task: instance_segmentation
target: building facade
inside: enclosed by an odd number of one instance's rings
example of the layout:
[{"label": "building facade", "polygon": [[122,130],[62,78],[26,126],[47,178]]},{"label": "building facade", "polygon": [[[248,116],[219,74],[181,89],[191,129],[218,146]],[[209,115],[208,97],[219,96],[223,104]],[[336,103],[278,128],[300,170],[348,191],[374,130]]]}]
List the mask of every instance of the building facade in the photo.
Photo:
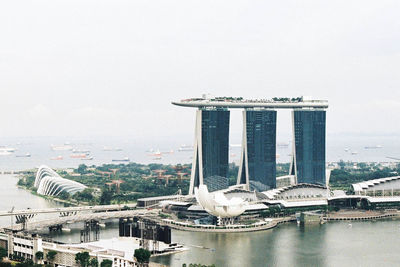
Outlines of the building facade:
[{"label": "building facade", "polygon": [[293,144],[293,156],[291,164],[290,173],[296,177],[296,183],[302,183],[326,185],[326,168],[325,164],[326,146],[326,111],[322,110],[292,110],[293,132],[294,139]]},{"label": "building facade", "polygon": [[[191,98],[171,103],[178,106],[197,108],[196,119],[194,150],[189,195],[193,195],[196,187],[205,184],[210,192],[228,187],[229,183],[227,178],[229,157],[229,109],[243,109],[243,132],[242,151],[237,180],[237,184],[245,185],[248,190],[263,191],[276,188],[278,178],[278,184],[289,184],[306,183],[320,185],[326,185],[325,149],[326,111],[329,101],[313,99],[309,97],[275,97],[271,99],[245,99],[241,97],[215,97],[207,95],[197,98]],[[293,133],[293,151],[289,174],[283,178],[276,177],[276,133],[277,109],[292,109]]]},{"label": "building facade", "polygon": [[189,194],[194,194],[194,187],[197,187],[202,184],[206,184],[209,190],[213,191],[225,188],[228,184],[227,180],[229,149],[229,130],[230,112],[226,109],[199,109],[196,114],[195,141],[190,188]]},{"label": "building facade", "polygon": [[243,137],[241,158],[238,176],[238,184],[246,184],[249,190],[264,191],[271,189],[276,188],[276,132],[277,112],[274,110],[259,110],[249,109],[243,111]]}]

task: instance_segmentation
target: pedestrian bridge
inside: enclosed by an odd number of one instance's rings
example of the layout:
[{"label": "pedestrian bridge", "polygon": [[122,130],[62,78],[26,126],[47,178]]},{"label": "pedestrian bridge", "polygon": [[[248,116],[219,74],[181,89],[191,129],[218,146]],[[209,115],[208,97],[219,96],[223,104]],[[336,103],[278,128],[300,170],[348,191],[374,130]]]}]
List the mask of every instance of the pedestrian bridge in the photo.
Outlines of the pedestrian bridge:
[{"label": "pedestrian bridge", "polygon": [[30,209],[16,210],[4,211],[0,211],[0,216],[15,216],[36,214],[55,213],[66,214],[70,213],[85,212],[89,211],[92,212],[100,212],[115,211],[127,209],[136,208],[136,203],[131,204],[125,204],[103,205],[88,206],[66,207],[55,208],[35,209]]},{"label": "pedestrian bridge", "polygon": [[13,230],[19,230],[23,229],[25,230],[32,231],[49,228],[50,226],[59,225],[70,224],[84,221],[97,220],[104,220],[116,218],[121,218],[139,216],[157,216],[159,211],[158,209],[149,210],[143,209],[137,210],[126,210],[110,212],[102,212],[87,214],[74,215],[66,217],[62,217],[53,219],[44,220],[33,222],[28,222],[25,226],[20,224],[13,226]]}]

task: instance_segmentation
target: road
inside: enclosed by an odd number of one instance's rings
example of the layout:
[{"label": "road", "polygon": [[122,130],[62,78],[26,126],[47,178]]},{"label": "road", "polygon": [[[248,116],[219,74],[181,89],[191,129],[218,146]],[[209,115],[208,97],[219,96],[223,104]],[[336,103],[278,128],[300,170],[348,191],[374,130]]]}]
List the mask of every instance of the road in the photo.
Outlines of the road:
[{"label": "road", "polygon": [[107,205],[85,206],[70,207],[58,208],[35,209],[13,210],[13,212],[9,211],[0,211],[0,216],[6,216],[27,215],[35,214],[52,213],[70,213],[86,211],[98,212],[109,211],[121,210],[127,207],[130,208],[136,208],[136,203],[133,204],[129,204]]}]

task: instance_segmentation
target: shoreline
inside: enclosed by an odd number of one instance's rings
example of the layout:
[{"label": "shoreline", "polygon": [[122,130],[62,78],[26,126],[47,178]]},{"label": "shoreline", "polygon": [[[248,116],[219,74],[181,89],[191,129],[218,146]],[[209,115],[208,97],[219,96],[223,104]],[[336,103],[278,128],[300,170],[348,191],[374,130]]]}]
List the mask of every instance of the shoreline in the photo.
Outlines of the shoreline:
[{"label": "shoreline", "polygon": [[88,203],[77,203],[70,201],[57,198],[43,195],[41,195],[34,191],[34,190],[24,186],[18,185],[17,186],[17,187],[24,190],[29,192],[33,195],[43,198],[47,200],[53,201],[59,203],[66,204],[72,206],[80,206],[80,204],[88,205]]},{"label": "shoreline", "polygon": [[[160,224],[171,227],[172,229],[180,231],[195,232],[225,233],[238,233],[251,232],[262,231],[272,229],[278,226],[283,223],[296,222],[296,218],[292,216],[290,217],[276,218],[269,222],[261,225],[254,224],[252,225],[243,225],[213,226],[189,225],[186,223],[178,222],[174,221],[156,220],[152,218],[152,220]],[[400,218],[400,211],[380,212],[381,213],[366,211],[353,211],[349,215],[350,211],[345,210],[341,212],[337,212],[330,214],[335,216],[323,216],[324,223],[336,221],[369,221],[385,219],[392,218]],[[314,223],[306,223],[306,225],[311,224],[316,224]],[[366,217],[365,213],[369,214]]]}]

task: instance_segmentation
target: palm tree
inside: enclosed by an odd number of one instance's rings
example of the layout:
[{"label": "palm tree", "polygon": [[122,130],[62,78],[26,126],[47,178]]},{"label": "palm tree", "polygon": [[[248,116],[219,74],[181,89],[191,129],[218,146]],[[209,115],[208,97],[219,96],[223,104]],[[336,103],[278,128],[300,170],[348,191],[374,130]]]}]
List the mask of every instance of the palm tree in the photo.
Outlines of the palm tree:
[{"label": "palm tree", "polygon": [[43,260],[44,254],[42,251],[37,251],[35,254],[36,261],[39,262],[42,260]]},{"label": "palm tree", "polygon": [[48,252],[46,256],[47,260],[53,264],[54,266],[54,262],[53,262],[57,253],[56,251],[51,250],[49,251]]}]

